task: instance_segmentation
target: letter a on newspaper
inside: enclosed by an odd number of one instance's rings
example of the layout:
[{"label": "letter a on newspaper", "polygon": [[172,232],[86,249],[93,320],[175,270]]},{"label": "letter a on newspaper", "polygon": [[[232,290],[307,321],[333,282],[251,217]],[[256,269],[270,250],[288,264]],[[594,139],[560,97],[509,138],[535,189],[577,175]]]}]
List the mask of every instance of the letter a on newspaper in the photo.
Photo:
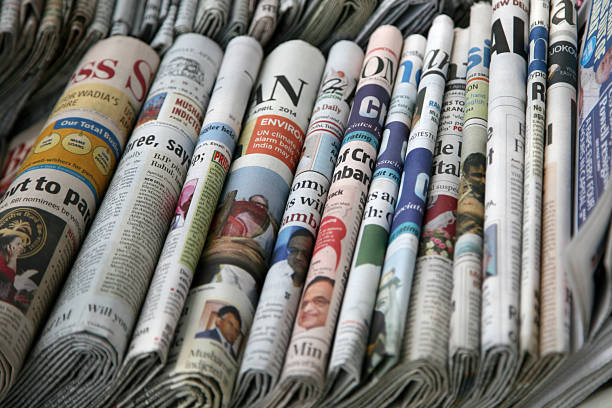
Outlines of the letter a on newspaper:
[{"label": "letter a on newspaper", "polygon": [[335,163],[350,112],[350,103],[355,91],[364,55],[360,47],[350,41],[340,41],[334,45],[330,51],[319,93],[304,144],[304,148],[290,192],[273,254],[272,262],[263,287],[240,369],[232,403],[234,407],[249,406],[261,402],[278,382],[304,282],[315,242]]},{"label": "letter a on newspaper", "polygon": [[[55,297],[56,293],[84,238],[86,230],[93,218],[134,124],[160,60],[149,46],[133,38],[113,37],[96,44],[84,57],[54,109],[34,145],[32,152],[9,187],[0,206],[0,219],[2,236],[15,243],[19,241],[20,252],[7,265],[13,272],[12,284],[2,294],[0,305],[0,324],[7,329],[0,332],[0,395],[5,394],[13,383],[35,334]],[[46,377],[45,381],[29,382],[24,374],[21,390],[3,402],[4,406],[21,405],[27,398],[34,405],[36,400],[52,394],[56,386],[55,376]],[[53,317],[47,324],[48,330],[78,317],[76,311]],[[61,363],[64,356],[56,355],[56,359],[40,362],[50,367]],[[66,364],[79,365],[81,360],[70,359]]]},{"label": "letter a on newspaper", "polygon": [[146,387],[132,398],[131,404],[140,407],[149,407],[153,404],[167,404],[193,401],[198,404],[225,407],[229,405],[231,393],[238,370],[238,364],[252,322],[259,291],[263,283],[302,146],[324,67],[324,58],[316,48],[299,39],[281,44],[265,59],[252,99],[247,119],[237,146],[237,158],[232,164],[186,303],[169,356],[166,368]]},{"label": "letter a on newspaper", "polygon": [[306,280],[279,385],[270,396],[271,403],[287,406],[309,406],[322,396],[325,383],[326,370],[338,314],[367,197],[367,193],[375,166],[377,156],[403,41],[399,30],[392,26],[382,26],[372,34],[361,70],[360,78],[342,145],[339,152],[312,259]]}]

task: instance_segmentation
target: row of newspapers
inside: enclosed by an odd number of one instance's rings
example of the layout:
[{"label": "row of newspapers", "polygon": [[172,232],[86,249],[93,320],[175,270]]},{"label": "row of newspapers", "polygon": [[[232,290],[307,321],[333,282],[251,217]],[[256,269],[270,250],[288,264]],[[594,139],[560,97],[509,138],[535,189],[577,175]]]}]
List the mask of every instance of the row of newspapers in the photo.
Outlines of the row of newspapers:
[{"label": "row of newspapers", "polygon": [[225,48],[232,38],[247,34],[257,39],[269,51],[282,42],[292,39],[301,39],[322,48],[326,53],[337,40],[356,40],[362,48],[377,25],[394,24],[405,33],[425,33],[434,17],[441,12],[457,16],[456,21],[465,19],[471,0],[245,0],[3,0],[0,4],[0,136],[5,137],[23,121],[25,108],[25,122],[42,115],[50,110],[86,52],[99,40],[113,35],[132,36],[148,43],[162,56],[179,35],[192,32],[207,36]]},{"label": "row of newspapers", "polygon": [[303,40],[282,41],[265,55],[259,40],[250,36],[235,36],[223,50],[215,40],[197,33],[180,34],[161,58],[153,47],[122,32],[96,43],[83,54],[49,116],[12,140],[0,186],[0,407],[76,407],[573,407],[612,375],[612,188],[607,188],[611,166],[612,39],[606,34],[612,3],[594,0],[580,9],[586,20],[579,53],[577,7],[574,0],[500,0],[471,5],[468,28],[455,28],[453,19],[443,14],[434,18],[426,38],[386,24],[371,30],[365,51],[355,41],[339,40],[331,46],[327,55]]}]

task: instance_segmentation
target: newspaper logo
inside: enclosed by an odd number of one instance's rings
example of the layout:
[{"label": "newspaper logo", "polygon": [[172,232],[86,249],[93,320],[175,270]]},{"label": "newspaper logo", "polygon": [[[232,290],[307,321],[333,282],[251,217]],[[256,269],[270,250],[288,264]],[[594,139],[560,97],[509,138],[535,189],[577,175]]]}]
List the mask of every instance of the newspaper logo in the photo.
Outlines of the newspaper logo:
[{"label": "newspaper logo", "polygon": [[220,165],[226,172],[229,170],[230,164],[228,158],[220,152],[216,150],[214,150],[211,161]]},{"label": "newspaper logo", "polygon": [[8,237],[19,237],[23,251],[19,254],[18,258],[24,258],[32,256],[39,252],[46,242],[47,234],[47,229],[43,219],[36,210],[27,208],[19,208],[11,211],[0,219],[0,239]]}]

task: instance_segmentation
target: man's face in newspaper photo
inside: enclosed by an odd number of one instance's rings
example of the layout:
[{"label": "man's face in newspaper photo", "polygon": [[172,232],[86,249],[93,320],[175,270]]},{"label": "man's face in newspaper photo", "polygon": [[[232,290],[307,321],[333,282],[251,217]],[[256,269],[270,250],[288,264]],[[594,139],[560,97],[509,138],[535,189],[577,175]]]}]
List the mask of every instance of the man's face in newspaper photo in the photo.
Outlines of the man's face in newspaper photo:
[{"label": "man's face in newspaper photo", "polygon": [[314,279],[306,288],[300,309],[300,313],[298,319],[298,325],[307,330],[318,327],[324,326],[326,321],[333,290],[334,281],[332,279],[322,276]]},{"label": "man's face in newspaper photo", "polygon": [[223,336],[229,343],[233,345],[240,333],[240,322],[236,316],[231,312],[227,312],[222,316],[217,318],[215,323],[217,328],[220,330]]},{"label": "man's face in newspaper photo", "polygon": [[298,230],[299,235],[295,234],[291,237],[287,245],[287,262],[294,272],[293,279],[294,286],[301,286],[305,279],[309,264],[309,259],[312,252],[313,244],[313,239],[311,234],[305,230]]}]

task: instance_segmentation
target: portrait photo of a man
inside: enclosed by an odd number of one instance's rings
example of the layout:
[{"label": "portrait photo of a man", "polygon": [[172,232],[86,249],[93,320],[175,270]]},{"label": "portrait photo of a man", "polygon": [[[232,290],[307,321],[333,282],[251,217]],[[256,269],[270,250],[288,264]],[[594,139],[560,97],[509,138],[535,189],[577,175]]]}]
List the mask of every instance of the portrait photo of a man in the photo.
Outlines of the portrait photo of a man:
[{"label": "portrait photo of a man", "polygon": [[297,323],[299,327],[308,330],[315,328],[324,326],[326,321],[332,296],[335,281],[329,277],[323,276],[317,276],[306,286],[300,307]]},{"label": "portrait photo of a man", "polygon": [[222,307],[218,310],[214,321],[215,323],[213,328],[196,333],[195,338],[202,338],[215,340],[222,344],[235,361],[237,358],[237,354],[233,347],[241,333],[241,325],[242,323],[240,314],[237,308],[231,305],[227,305]]}]

